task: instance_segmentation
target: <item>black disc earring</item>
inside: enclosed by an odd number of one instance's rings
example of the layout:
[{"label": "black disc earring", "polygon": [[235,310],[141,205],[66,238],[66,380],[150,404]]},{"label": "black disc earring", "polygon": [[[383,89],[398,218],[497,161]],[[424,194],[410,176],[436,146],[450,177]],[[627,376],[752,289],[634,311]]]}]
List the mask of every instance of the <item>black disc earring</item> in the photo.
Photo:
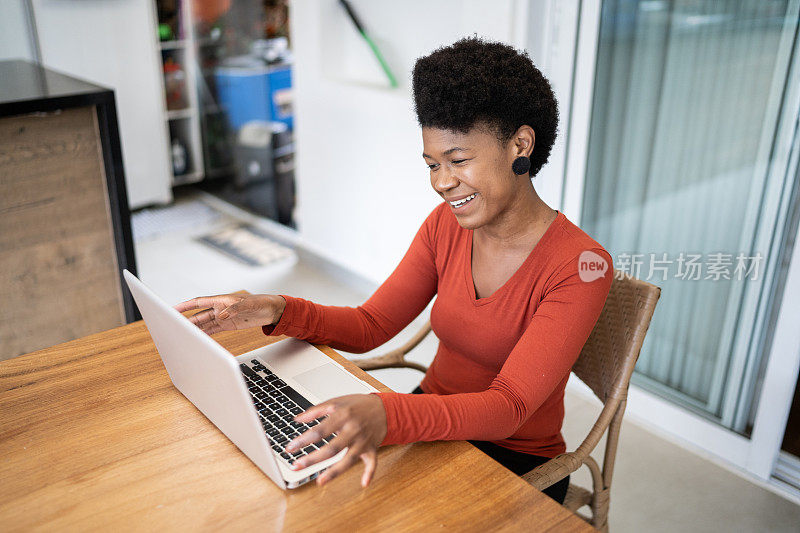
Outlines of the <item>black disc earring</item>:
[{"label": "black disc earring", "polygon": [[512,171],[517,175],[523,175],[529,173],[531,166],[531,162],[529,157],[523,156],[515,158],[512,164]]}]

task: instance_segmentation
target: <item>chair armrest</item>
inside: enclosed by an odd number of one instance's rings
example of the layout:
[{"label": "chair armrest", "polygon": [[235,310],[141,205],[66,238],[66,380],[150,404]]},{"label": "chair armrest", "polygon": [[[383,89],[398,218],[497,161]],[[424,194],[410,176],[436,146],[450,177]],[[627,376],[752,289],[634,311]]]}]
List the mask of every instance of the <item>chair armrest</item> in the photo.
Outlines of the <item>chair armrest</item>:
[{"label": "chair armrest", "polygon": [[389,368],[411,368],[424,372],[428,371],[426,367],[417,363],[406,361],[404,358],[405,353],[398,349],[379,356],[358,360],[352,360],[358,367],[365,371]]},{"label": "chair armrest", "polygon": [[556,457],[520,477],[539,490],[543,490],[566,477],[580,468],[583,463],[583,458],[578,454],[574,452],[567,452]]}]

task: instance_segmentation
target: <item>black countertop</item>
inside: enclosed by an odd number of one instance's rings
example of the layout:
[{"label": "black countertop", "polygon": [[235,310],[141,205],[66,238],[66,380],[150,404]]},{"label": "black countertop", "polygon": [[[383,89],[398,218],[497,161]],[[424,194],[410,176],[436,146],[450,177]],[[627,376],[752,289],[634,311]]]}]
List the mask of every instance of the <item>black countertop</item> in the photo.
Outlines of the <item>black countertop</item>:
[{"label": "black countertop", "polygon": [[35,63],[19,60],[0,61],[0,116],[14,115],[27,113],[107,103],[110,99],[113,103],[113,93],[110,89],[50,70]]}]

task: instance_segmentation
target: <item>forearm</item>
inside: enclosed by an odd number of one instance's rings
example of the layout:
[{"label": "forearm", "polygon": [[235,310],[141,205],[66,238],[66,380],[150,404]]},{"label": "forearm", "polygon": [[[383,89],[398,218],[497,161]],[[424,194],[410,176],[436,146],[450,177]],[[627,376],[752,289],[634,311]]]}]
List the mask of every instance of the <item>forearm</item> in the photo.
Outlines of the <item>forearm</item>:
[{"label": "forearm", "polygon": [[527,417],[527,409],[522,400],[511,390],[504,390],[500,385],[495,385],[483,392],[446,395],[382,393],[377,394],[383,402],[386,413],[388,431],[382,445],[409,443],[421,441],[452,440],[481,440],[492,441],[505,439],[514,434]]},{"label": "forearm", "polygon": [[403,316],[399,317],[386,316],[370,301],[359,307],[326,306],[302,299],[284,295],[285,307],[278,322],[272,326],[263,326],[264,334],[275,335],[286,335],[316,344],[325,344],[334,348],[354,353],[363,353],[381,345],[398,332],[402,327]]},{"label": "forearm", "polygon": [[442,209],[435,209],[419,229],[406,253],[394,271],[364,304],[357,307],[325,306],[301,299],[283,295],[286,304],[279,321],[272,326],[263,326],[263,332],[268,335],[286,335],[317,344],[326,344],[334,348],[355,353],[361,353],[372,350],[394,336],[420,314],[436,294],[438,274],[435,262],[433,240],[436,216]]}]

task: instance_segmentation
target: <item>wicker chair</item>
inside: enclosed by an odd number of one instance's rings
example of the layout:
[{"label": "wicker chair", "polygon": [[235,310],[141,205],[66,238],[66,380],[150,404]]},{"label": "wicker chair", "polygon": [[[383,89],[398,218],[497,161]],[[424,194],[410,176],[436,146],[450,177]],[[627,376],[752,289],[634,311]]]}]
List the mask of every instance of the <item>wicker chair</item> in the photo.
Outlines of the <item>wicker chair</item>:
[{"label": "wicker chair", "polygon": [[[570,485],[563,505],[601,531],[608,531],[608,518],[610,489],[621,424],[625,409],[628,385],[661,291],[658,287],[615,270],[612,285],[603,309],[572,370],[596,395],[605,406],[588,435],[575,451],[562,454],[541,465],[522,477],[537,489],[543,490],[574,472],[585,464],[591,472],[593,486],[591,491],[574,484]],[[429,321],[404,346],[383,355],[354,362],[364,370],[388,368],[410,368],[426,372],[425,366],[405,360],[405,355],[422,341],[431,330]],[[608,430],[602,470],[590,454]],[[584,506],[590,506],[591,517],[577,511]]]}]

